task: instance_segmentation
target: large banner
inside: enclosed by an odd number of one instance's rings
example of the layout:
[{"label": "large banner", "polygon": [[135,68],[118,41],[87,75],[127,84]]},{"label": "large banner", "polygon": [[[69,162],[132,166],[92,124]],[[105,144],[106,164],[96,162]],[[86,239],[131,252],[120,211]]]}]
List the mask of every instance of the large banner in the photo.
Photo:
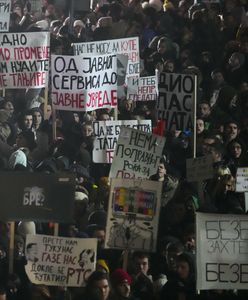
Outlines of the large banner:
[{"label": "large banner", "polygon": [[138,77],[140,78],[134,77],[129,77],[127,80],[127,99],[134,101],[156,101],[158,96],[158,81],[157,76],[151,76],[147,77]]},{"label": "large banner", "polygon": [[134,128],[146,132],[151,132],[152,130],[151,124],[151,120],[125,120],[121,121],[104,121],[94,122],[93,126],[95,139],[94,138],[93,158],[93,162],[98,163],[112,163],[115,147],[116,147],[120,131],[122,126]]},{"label": "large banner", "polygon": [[73,46],[75,55],[86,54],[96,55],[109,54],[123,54],[128,56],[127,76],[139,76],[140,72],[139,67],[139,63],[140,59],[139,54],[139,41],[138,37],[131,37],[127,38],[110,40],[97,41],[93,42],[81,43],[75,43]]},{"label": "large banner", "polygon": [[54,108],[59,110],[80,111],[90,111],[101,108],[112,108],[117,106],[117,59],[115,54],[108,54],[110,55],[94,56],[90,55],[78,56],[66,56],[52,55],[51,59],[52,69],[52,103]]},{"label": "large banner", "polygon": [[10,88],[14,89],[19,88],[41,88],[48,85],[49,64],[50,54],[50,37],[48,32],[30,32],[28,33],[24,32],[22,33],[5,33],[0,34],[0,89]]},{"label": "large banner", "polygon": [[197,213],[196,216],[197,265],[197,289],[203,290],[210,289],[225,289],[229,290],[238,289],[248,289],[248,265],[247,261],[248,253],[248,215],[233,215],[211,214]]},{"label": "large banner", "polygon": [[239,168],[237,169],[236,180],[236,192],[247,192],[248,190],[248,167],[242,167],[244,168]]},{"label": "large banner", "polygon": [[123,178],[127,179],[140,178],[148,178],[157,172],[158,165],[161,157],[165,142],[165,138],[160,136],[134,129],[125,127],[122,127],[120,132],[119,137],[111,167],[110,174],[110,178]]},{"label": "large banner", "polygon": [[35,284],[43,284],[49,286],[78,287],[84,286],[89,276],[95,269],[97,243],[97,239],[88,239],[70,238],[54,236],[40,235],[32,235],[28,234],[26,239],[25,254],[27,262],[25,269],[27,275],[30,281]]},{"label": "large banner", "polygon": [[9,30],[10,13],[11,9],[11,0],[0,0],[0,32],[8,32]]},{"label": "large banner", "polygon": [[106,231],[105,247],[107,248],[136,250],[147,251],[156,251],[158,222],[159,218],[162,182],[148,181],[150,180],[111,179],[111,188],[108,211]]},{"label": "large banner", "polygon": [[193,129],[194,102],[194,79],[193,75],[187,74],[161,73],[159,79],[159,85],[158,108],[158,119],[166,121],[166,128],[168,131],[173,130],[186,130]]},{"label": "large banner", "polygon": [[72,222],[73,218],[73,212],[75,188],[75,177],[70,174],[51,174],[39,173],[17,172],[0,172],[0,179],[1,184],[0,193],[0,220],[9,221],[16,221],[21,220],[47,222]]},{"label": "large banner", "polygon": [[187,159],[186,162],[187,180],[190,182],[196,182],[212,178],[214,173],[213,162],[212,154],[200,157]]}]

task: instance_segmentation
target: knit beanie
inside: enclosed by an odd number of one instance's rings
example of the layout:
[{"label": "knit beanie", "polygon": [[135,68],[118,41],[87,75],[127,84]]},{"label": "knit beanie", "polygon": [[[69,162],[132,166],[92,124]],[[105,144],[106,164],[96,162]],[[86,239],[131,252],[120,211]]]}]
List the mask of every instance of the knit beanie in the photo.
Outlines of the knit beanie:
[{"label": "knit beanie", "polygon": [[132,279],[130,275],[125,271],[124,270],[119,268],[114,271],[113,272],[111,275],[111,280],[114,286],[115,284],[116,286],[124,282],[125,281],[127,281],[129,285],[132,283]]}]

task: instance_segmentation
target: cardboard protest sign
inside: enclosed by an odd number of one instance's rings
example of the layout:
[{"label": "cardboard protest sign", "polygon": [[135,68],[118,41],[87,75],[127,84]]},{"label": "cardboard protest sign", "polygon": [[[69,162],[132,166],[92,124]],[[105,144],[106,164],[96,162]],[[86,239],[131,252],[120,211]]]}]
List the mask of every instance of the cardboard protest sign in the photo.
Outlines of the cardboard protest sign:
[{"label": "cardboard protest sign", "polygon": [[0,89],[9,88],[40,88],[48,85],[49,62],[50,54],[50,37],[48,32],[25,32],[23,33],[4,33],[0,34]]},{"label": "cardboard protest sign", "polygon": [[158,223],[160,207],[160,202],[162,186],[162,182],[158,182],[147,180],[115,179],[111,179],[111,187],[107,220],[105,246],[106,248],[125,249],[148,251],[156,251]]},{"label": "cardboard protest sign", "polygon": [[75,189],[75,178],[70,174],[50,174],[38,173],[16,172],[0,172],[0,179],[1,184],[0,195],[0,219],[6,221],[16,221],[20,220],[48,222],[71,222],[73,218],[73,209]]},{"label": "cardboard protest sign", "polygon": [[44,284],[48,286],[53,286],[76,287],[84,286],[91,273],[95,270],[95,266],[97,246],[97,239],[89,238],[91,239],[68,238],[64,237],[41,235],[32,235],[28,234],[26,239],[25,254],[27,261],[25,268],[26,273],[30,281],[35,284]]},{"label": "cardboard protest sign", "polygon": [[52,69],[52,103],[54,108],[59,110],[80,111],[90,111],[101,108],[112,108],[117,106],[117,72],[116,74],[117,63],[115,54],[109,54],[111,55],[94,56],[90,55],[78,56],[66,56],[52,55],[51,59]]},{"label": "cardboard protest sign", "polygon": [[122,127],[120,132],[119,137],[111,167],[110,174],[110,178],[126,178],[124,179],[132,178],[149,178],[153,174],[157,173],[157,168],[160,160],[165,142],[165,138],[160,136],[134,129],[125,127]]},{"label": "cardboard protest sign", "polygon": [[244,168],[239,168],[237,169],[236,180],[236,192],[247,192],[248,190],[248,167],[242,167]]},{"label": "cardboard protest sign", "polygon": [[150,76],[148,77],[138,77],[140,78],[134,77],[129,77],[127,80],[127,99],[134,101],[155,101],[157,100],[158,92],[158,85],[157,76]]},{"label": "cardboard protest sign", "polygon": [[94,138],[93,158],[93,162],[98,163],[111,163],[113,159],[114,152],[118,139],[121,128],[121,126],[129,127],[133,128],[138,129],[145,132],[151,132],[152,130],[151,124],[151,120],[124,120],[122,121],[104,121],[94,122],[93,126],[95,139]]},{"label": "cardboard protest sign", "polygon": [[109,54],[121,54],[128,55],[127,76],[139,76],[140,71],[139,70],[139,41],[138,37],[131,37],[127,38],[108,40],[98,41],[83,43],[76,43],[73,45],[74,53],[75,55],[86,54],[96,55]]},{"label": "cardboard protest sign", "polygon": [[211,214],[197,213],[196,216],[197,266],[197,289],[248,289],[248,266],[247,262],[248,246],[248,215],[235,215]]},{"label": "cardboard protest sign", "polygon": [[158,119],[166,121],[166,128],[168,131],[173,130],[186,130],[193,129],[194,102],[194,79],[193,75],[189,74],[162,73],[160,72],[159,81],[159,86],[158,107],[157,105],[158,113]]},{"label": "cardboard protest sign", "polygon": [[8,32],[9,30],[10,13],[11,9],[11,0],[0,0],[0,32]]},{"label": "cardboard protest sign", "polygon": [[200,157],[187,159],[186,162],[187,180],[190,182],[195,182],[204,180],[212,178],[214,173],[213,164],[213,160],[211,155],[208,155]]}]

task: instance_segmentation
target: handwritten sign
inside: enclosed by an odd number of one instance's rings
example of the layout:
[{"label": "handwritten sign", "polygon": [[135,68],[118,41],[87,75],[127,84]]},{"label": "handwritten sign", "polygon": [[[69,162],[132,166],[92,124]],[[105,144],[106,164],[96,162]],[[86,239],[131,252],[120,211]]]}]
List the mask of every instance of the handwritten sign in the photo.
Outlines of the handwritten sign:
[{"label": "handwritten sign", "polygon": [[197,243],[197,289],[248,289],[248,265],[247,261],[248,249],[248,217],[245,215],[232,215],[212,214],[196,213],[196,230],[197,235],[196,239]]},{"label": "handwritten sign", "polygon": [[8,32],[9,30],[10,13],[11,9],[11,0],[1,0],[0,3],[0,32]]},{"label": "handwritten sign", "polygon": [[105,245],[106,248],[123,249],[129,249],[147,251],[156,251],[158,222],[160,209],[160,203],[162,186],[162,182],[157,182],[145,180],[115,179],[111,179],[111,188],[108,211]]},{"label": "handwritten sign", "polygon": [[173,130],[188,130],[193,128],[193,119],[194,97],[194,79],[193,75],[185,74],[165,73],[161,73],[159,79],[159,84],[158,111],[158,119],[166,121],[166,127],[168,131]]},{"label": "handwritten sign", "polygon": [[247,192],[248,190],[248,167],[246,168],[239,168],[237,169],[236,180],[236,192]]},{"label": "handwritten sign", "polygon": [[79,56],[64,56],[52,55],[52,99],[53,107],[59,110],[82,111],[90,111],[101,108],[111,108],[117,106],[117,76],[116,72],[117,64],[115,53],[110,55],[96,56],[89,55]]},{"label": "handwritten sign", "polygon": [[130,128],[122,127],[120,133],[113,160],[110,172],[110,178],[149,178],[151,175],[156,173],[157,169],[162,153],[165,142],[165,138],[153,134]]},{"label": "handwritten sign", "polygon": [[93,159],[94,163],[112,163],[115,147],[116,147],[120,131],[122,126],[129,127],[141,130],[145,132],[152,132],[151,124],[151,120],[128,120],[124,121],[104,121],[94,122],[93,126],[95,139],[94,138]]},{"label": "handwritten sign", "polygon": [[75,55],[86,54],[96,55],[109,54],[120,54],[127,55],[128,57],[127,76],[139,76],[140,71],[139,70],[139,41],[138,37],[132,37],[128,38],[118,39],[91,42],[83,43],[76,43],[73,45],[74,53]]},{"label": "handwritten sign", "polygon": [[127,99],[134,101],[155,101],[157,100],[158,92],[158,87],[157,76],[151,76],[147,77],[142,77],[138,78],[130,77],[127,80]]},{"label": "handwritten sign", "polygon": [[211,155],[206,155],[208,156],[204,156],[195,158],[191,158],[186,160],[187,180],[190,182],[196,182],[208,179],[213,177],[214,170],[213,167],[213,160]]},{"label": "handwritten sign", "polygon": [[0,34],[0,89],[9,88],[40,88],[48,85],[49,61],[50,56],[49,33],[45,32],[34,32],[32,33],[5,33]]},{"label": "handwritten sign", "polygon": [[30,281],[35,284],[44,284],[50,286],[58,286],[79,287],[85,285],[86,282],[91,273],[95,270],[95,266],[97,245],[97,239],[87,239],[69,238],[41,235],[27,235],[25,250],[25,254],[27,261],[25,268],[26,273]]}]

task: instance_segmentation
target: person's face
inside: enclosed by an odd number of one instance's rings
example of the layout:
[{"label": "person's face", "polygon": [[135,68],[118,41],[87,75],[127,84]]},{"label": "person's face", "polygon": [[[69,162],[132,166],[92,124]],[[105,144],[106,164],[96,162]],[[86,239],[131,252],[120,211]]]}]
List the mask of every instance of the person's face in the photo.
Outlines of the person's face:
[{"label": "person's face", "polygon": [[38,125],[40,125],[42,121],[42,117],[40,113],[41,112],[34,112],[33,115],[33,123],[36,128],[40,126]]},{"label": "person's face", "polygon": [[38,248],[37,245],[32,245],[28,250],[27,248],[28,260],[32,261],[36,261],[38,252]]},{"label": "person's face", "polygon": [[231,67],[236,68],[234,67],[239,67],[240,63],[240,62],[236,54],[232,54],[231,57],[230,57],[228,62]]},{"label": "person's face", "polygon": [[127,111],[131,111],[132,107],[132,101],[130,100],[126,100],[124,104],[124,106]]},{"label": "person's face", "polygon": [[169,72],[171,72],[171,74],[174,70],[174,64],[171,62],[167,62],[169,63],[166,63],[164,67],[164,71]]},{"label": "person's face", "polygon": [[22,147],[26,147],[27,146],[27,142],[25,138],[24,138],[22,134],[19,134],[16,138],[16,144],[18,148]]},{"label": "person's face", "polygon": [[13,10],[14,14],[15,13],[20,17],[22,17],[23,16],[22,9],[20,6],[16,6]]},{"label": "person's face", "polygon": [[26,129],[30,129],[32,126],[33,120],[33,116],[31,115],[27,115],[25,116],[24,117],[24,125]]},{"label": "person's face", "polygon": [[12,116],[14,111],[14,107],[13,104],[9,101],[7,102],[6,103],[4,108],[8,111],[9,111]]},{"label": "person's face", "polygon": [[224,78],[222,73],[221,72],[217,72],[212,75],[212,79],[217,86],[223,83],[224,82]]},{"label": "person's face", "polygon": [[159,42],[161,41],[158,42],[157,51],[158,53],[163,54],[166,52],[167,48],[166,47],[166,43],[164,42]]},{"label": "person's face", "polygon": [[231,140],[237,137],[238,133],[238,127],[237,125],[233,123],[228,123],[230,124],[227,124],[225,131],[227,137]]},{"label": "person's face", "polygon": [[80,119],[78,113],[74,113],[73,115],[74,119],[75,122],[78,123],[80,122]]},{"label": "person's face", "polygon": [[146,275],[147,275],[149,268],[149,261],[148,257],[145,257],[141,258],[136,258],[135,264],[136,268],[136,270],[137,274],[142,273]]},{"label": "person's face", "polygon": [[201,117],[205,117],[209,116],[211,112],[210,107],[207,103],[203,103],[199,105],[199,113]]},{"label": "person's face", "polygon": [[182,253],[179,252],[171,251],[167,251],[166,255],[166,259],[169,271],[176,271],[176,257]]},{"label": "person's face", "polygon": [[163,178],[166,173],[166,170],[164,164],[160,163],[158,167],[158,174],[160,178]]},{"label": "person's face", "polygon": [[98,295],[99,295],[99,300],[107,300],[107,299],[109,295],[110,290],[108,280],[106,279],[101,279],[103,280],[99,280],[95,282],[94,286]]},{"label": "person's face", "polygon": [[217,162],[221,160],[221,158],[220,153],[215,150],[214,148],[210,147],[210,151],[209,151],[212,156],[213,160],[213,162]]},{"label": "person's face", "polygon": [[93,131],[93,130],[92,126],[88,125],[84,125],[82,129],[82,132],[85,137],[88,137],[92,135]]},{"label": "person's face", "polygon": [[197,134],[199,134],[203,132],[204,130],[204,121],[201,119],[197,119],[196,122],[196,130]]},{"label": "person's face", "polygon": [[52,109],[51,105],[48,104],[47,106],[46,117],[48,120],[49,120],[52,114]]},{"label": "person's face", "polygon": [[177,261],[176,267],[177,273],[181,279],[185,279],[184,280],[188,278],[189,277],[189,273],[190,271],[188,263],[184,261],[179,261],[178,263]]},{"label": "person's face", "polygon": [[130,295],[130,290],[131,292],[130,286],[127,280],[124,281],[120,284],[116,287],[118,288],[116,288],[119,295],[124,298],[128,298]]},{"label": "person's face", "polygon": [[231,149],[231,153],[235,158],[239,158],[240,157],[242,152],[242,148],[240,144],[236,142],[232,144]]},{"label": "person's face", "polygon": [[101,114],[99,120],[101,121],[105,121],[110,120],[110,116],[107,114]]},{"label": "person's face", "polygon": [[231,180],[229,180],[225,182],[224,185],[224,191],[225,195],[228,191],[232,191],[233,189],[233,184]]}]

